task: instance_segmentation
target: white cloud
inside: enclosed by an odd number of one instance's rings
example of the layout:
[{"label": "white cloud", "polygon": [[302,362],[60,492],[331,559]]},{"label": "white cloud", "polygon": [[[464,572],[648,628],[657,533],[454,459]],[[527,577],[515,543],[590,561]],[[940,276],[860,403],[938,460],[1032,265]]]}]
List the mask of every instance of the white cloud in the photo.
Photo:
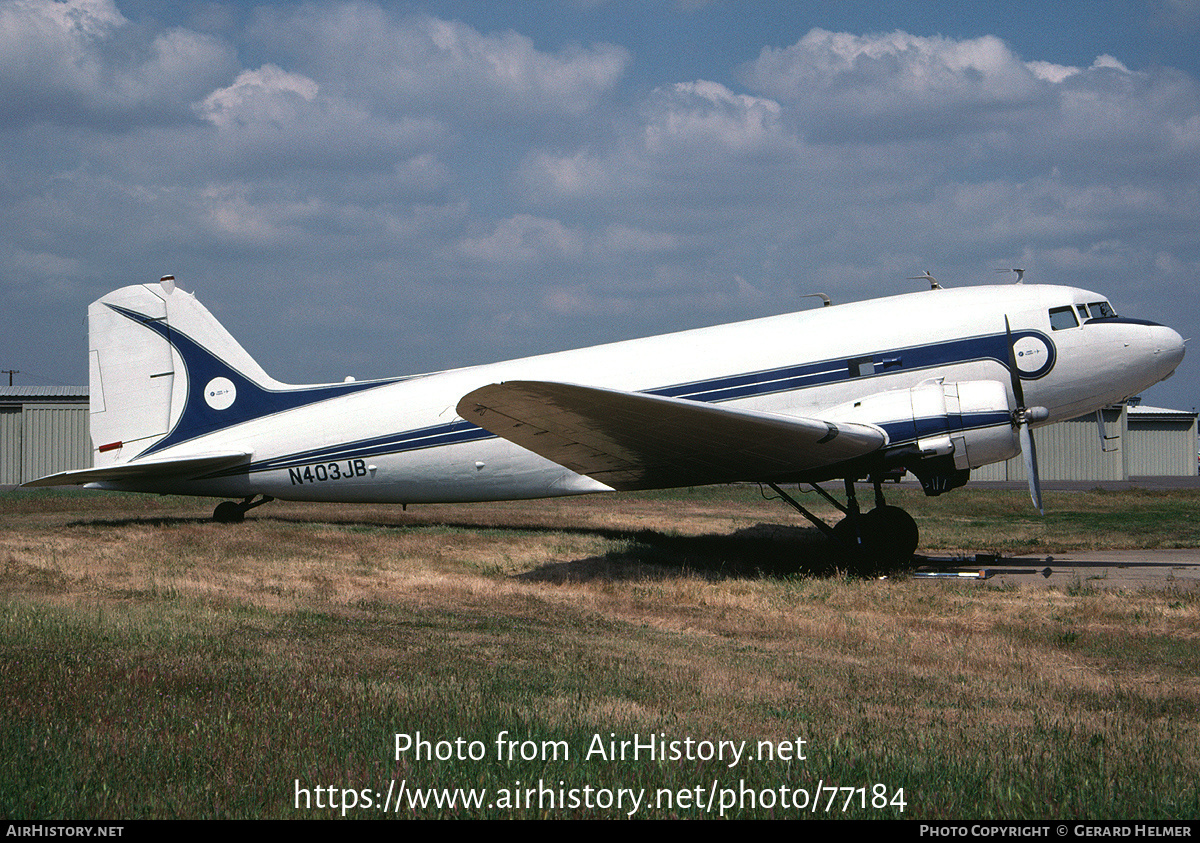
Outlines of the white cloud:
[{"label": "white cloud", "polygon": [[[551,263],[560,267],[565,263],[574,265],[592,273],[599,267],[625,266],[628,261],[669,254],[679,247],[677,235],[620,224],[609,225],[600,230],[590,231],[569,227],[561,221],[524,214],[519,214],[496,223],[488,233],[475,237],[464,237],[458,242],[456,250],[459,255],[470,260],[497,265],[525,264],[530,265]],[[605,286],[611,282],[593,278],[589,283]],[[587,257],[586,266],[580,267],[580,260]]]},{"label": "white cloud", "polygon": [[631,57],[626,50],[610,44],[567,48],[554,52],[538,51],[530,38],[511,31],[485,34],[466,24],[423,16],[396,18],[380,7],[363,2],[334,5],[261,9],[255,31],[263,41],[341,87],[354,90],[392,108],[433,110],[466,123],[506,121],[517,115],[582,115],[615,86]]},{"label": "white cloud", "polygon": [[677,84],[658,93],[658,100],[644,131],[646,145],[652,154],[663,153],[682,148],[700,148],[713,152],[730,152],[737,154],[763,149],[774,145],[781,137],[778,124],[781,108],[774,100],[735,93],[719,83],[702,80]]},{"label": "white cloud", "polygon": [[1102,54],[1095,59],[1092,66],[1093,69],[1106,68],[1117,70],[1123,73],[1130,73],[1129,69],[1122,63],[1112,56],[1106,54]]},{"label": "white cloud", "polygon": [[606,162],[585,147],[572,153],[561,154],[538,149],[530,153],[520,167],[520,178],[526,189],[543,201],[580,197],[597,196],[608,191],[612,185]]},{"label": "white cloud", "polygon": [[1080,69],[1076,67],[1061,65],[1043,61],[1028,61],[1026,66],[1038,79],[1053,83],[1061,83],[1066,79],[1079,73]]},{"label": "white cloud", "polygon": [[[908,155],[927,156],[934,171],[976,170],[990,176],[1007,170],[1021,178],[1054,166],[1092,172],[1104,165],[1108,178],[1170,165],[1181,178],[1197,172],[1195,121],[1200,109],[1200,93],[1195,80],[1170,69],[1136,72],[1111,55],[1099,55],[1091,65],[1083,68],[1036,60],[1024,61],[995,36],[959,40],[897,33],[860,35],[813,30],[789,48],[763,50],[757,59],[742,68],[742,78],[753,88],[776,99],[784,108],[778,120],[805,141],[842,148],[854,145],[896,156],[897,145],[908,145]],[[914,172],[913,159],[896,159]]]},{"label": "white cloud", "polygon": [[231,86],[211,92],[197,107],[197,112],[208,121],[220,127],[257,122],[284,124],[294,123],[305,104],[314,102],[319,88],[316,82],[302,75],[284,71],[275,65],[266,64],[257,70],[241,72]]},{"label": "white cloud", "polygon": [[885,134],[895,132],[898,124],[909,124],[908,132],[935,127],[939,131],[950,113],[956,121],[971,120],[974,114],[1023,105],[1039,95],[1036,75],[998,38],[991,36],[963,40],[916,36],[903,32],[864,36],[814,29],[793,45],[784,49],[765,48],[757,59],[743,68],[742,77],[752,88],[802,110],[803,116],[862,127],[874,126]]},{"label": "white cloud", "polygon": [[284,233],[277,209],[272,214],[264,203],[254,201],[250,196],[250,189],[245,184],[205,188],[202,192],[202,205],[211,227],[211,233],[220,241],[233,240],[260,248],[276,245]]},{"label": "white cloud", "polygon": [[500,221],[489,234],[479,237],[462,239],[458,245],[458,252],[468,259],[501,264],[524,264],[565,259],[576,260],[583,254],[584,244],[580,236],[557,220],[541,218],[526,214],[519,214]]},{"label": "white cloud", "polygon": [[537,51],[529,38],[511,32],[486,36],[461,23],[426,18],[415,30],[419,43],[425,35],[432,50],[423,44],[417,49],[425,69],[419,76],[428,81],[428,71],[448,73],[473,87],[495,91],[537,112],[545,102],[570,113],[578,113],[588,107],[597,95],[611,88],[619,77],[627,60],[627,54],[618,48],[605,45],[588,50],[573,49],[551,54]]},{"label": "white cloud", "polygon": [[148,36],[131,26],[110,0],[9,0],[0,4],[0,85],[6,97],[5,124],[44,121],[75,123],[108,122],[121,127],[186,118],[189,103],[234,68],[234,55],[230,46],[210,36],[176,28]]},{"label": "white cloud", "polygon": [[314,172],[338,173],[345,188],[347,172],[374,173],[376,179],[387,177],[393,191],[425,193],[439,190],[447,181],[447,173],[438,153],[448,144],[446,128],[434,119],[373,113],[366,104],[342,95],[327,95],[313,78],[268,63],[257,69],[244,71],[229,85],[213,91],[194,105],[195,113],[214,128],[217,136],[206,137],[200,155],[211,162],[211,179],[257,173],[259,178],[313,178]]}]

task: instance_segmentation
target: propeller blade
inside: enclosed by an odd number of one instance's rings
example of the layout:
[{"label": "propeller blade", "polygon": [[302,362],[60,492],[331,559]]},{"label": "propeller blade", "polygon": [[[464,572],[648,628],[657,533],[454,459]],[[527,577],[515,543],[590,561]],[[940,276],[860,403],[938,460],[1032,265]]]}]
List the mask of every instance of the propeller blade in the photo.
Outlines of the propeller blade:
[{"label": "propeller blade", "polygon": [[1030,420],[1044,420],[1050,413],[1043,407],[1027,408],[1023,388],[1017,363],[1010,322],[1006,314],[1005,321],[1008,350],[1008,365],[1013,393],[1016,404],[1013,420],[1017,428],[1032,501],[1039,514],[1044,515],[1041,490],[1037,464],[1036,451],[1030,425]]},{"label": "propeller blade", "polygon": [[1037,465],[1036,451],[1031,430],[1027,420],[1019,424],[1018,430],[1020,437],[1020,442],[1032,501],[1039,514],[1044,515],[1040,482]]},{"label": "propeller blade", "polygon": [[1011,383],[1017,407],[1025,408],[1025,400],[1020,376],[1017,364],[1015,351],[1009,319],[1006,314],[1005,318],[1006,332],[1006,338],[1008,350],[1008,365]]}]

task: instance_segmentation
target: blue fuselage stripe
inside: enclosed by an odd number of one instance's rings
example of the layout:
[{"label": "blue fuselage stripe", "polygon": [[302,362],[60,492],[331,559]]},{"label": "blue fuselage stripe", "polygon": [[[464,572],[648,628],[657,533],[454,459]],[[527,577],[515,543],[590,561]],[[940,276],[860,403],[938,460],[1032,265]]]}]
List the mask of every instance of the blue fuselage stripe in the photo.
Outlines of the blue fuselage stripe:
[{"label": "blue fuselage stripe", "polygon": [[493,438],[494,434],[465,422],[458,422],[456,426],[452,424],[335,445],[263,460],[209,476],[221,476],[238,473],[277,470],[321,462],[338,462],[354,459],[362,459]]},{"label": "blue fuselage stripe", "polygon": [[[822,361],[645,390],[646,394],[715,403],[817,387],[854,379],[863,379],[981,360],[993,360],[1007,366],[1007,343],[1003,333],[875,353],[872,357]],[[209,477],[287,469],[308,464],[375,457],[496,438],[492,433],[460,419],[452,423],[349,442],[263,460],[215,473]],[[993,413],[880,422],[893,444],[903,444],[927,437],[1010,424],[1007,412]],[[853,367],[868,362],[872,367],[869,375],[858,376]]]}]

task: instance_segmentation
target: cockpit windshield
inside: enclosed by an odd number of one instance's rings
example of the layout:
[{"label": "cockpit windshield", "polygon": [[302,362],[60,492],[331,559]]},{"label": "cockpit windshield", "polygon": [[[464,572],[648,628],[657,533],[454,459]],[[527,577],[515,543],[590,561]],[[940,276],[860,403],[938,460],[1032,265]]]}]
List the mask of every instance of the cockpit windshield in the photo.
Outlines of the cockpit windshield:
[{"label": "cockpit windshield", "polygon": [[1053,308],[1049,310],[1050,325],[1053,330],[1061,330],[1075,328],[1079,325],[1072,307],[1067,306],[1063,307]]},{"label": "cockpit windshield", "polygon": [[1094,319],[1109,318],[1114,318],[1118,315],[1107,301],[1099,301],[1086,304],[1078,303],[1073,307],[1066,306],[1049,309],[1049,316],[1052,330],[1064,330],[1078,327]]}]

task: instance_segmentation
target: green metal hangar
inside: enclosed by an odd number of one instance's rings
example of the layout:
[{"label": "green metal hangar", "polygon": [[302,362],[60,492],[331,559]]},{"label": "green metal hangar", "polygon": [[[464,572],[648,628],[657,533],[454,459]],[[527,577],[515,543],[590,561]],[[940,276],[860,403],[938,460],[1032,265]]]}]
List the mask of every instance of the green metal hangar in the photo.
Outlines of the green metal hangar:
[{"label": "green metal hangar", "polygon": [[[1039,429],[1034,432],[1040,478],[1044,481],[1128,481],[1143,477],[1168,477],[1197,476],[1197,413],[1141,405],[1139,399],[1132,399],[1129,403],[1103,410],[1101,423],[1093,414]],[[1019,456],[1006,462],[983,467],[972,472],[972,481],[1026,481],[1023,459]]]},{"label": "green metal hangar", "polygon": [[[1141,477],[1197,476],[1197,413],[1143,406],[1136,401],[1103,411],[1103,426],[1092,415],[1035,430],[1041,478],[1045,481],[1127,481]],[[0,487],[9,488],[58,471],[91,467],[91,446],[88,429],[88,391],[86,387],[20,387],[0,387]],[[1023,461],[1019,458],[975,470],[972,481],[1025,481]]]},{"label": "green metal hangar", "polygon": [[88,420],[89,408],[87,387],[64,387],[0,386],[0,487],[7,488],[59,471],[90,467],[92,462]]}]

